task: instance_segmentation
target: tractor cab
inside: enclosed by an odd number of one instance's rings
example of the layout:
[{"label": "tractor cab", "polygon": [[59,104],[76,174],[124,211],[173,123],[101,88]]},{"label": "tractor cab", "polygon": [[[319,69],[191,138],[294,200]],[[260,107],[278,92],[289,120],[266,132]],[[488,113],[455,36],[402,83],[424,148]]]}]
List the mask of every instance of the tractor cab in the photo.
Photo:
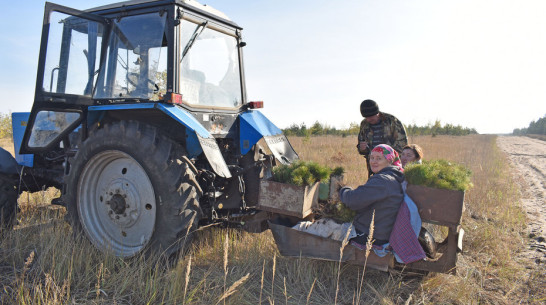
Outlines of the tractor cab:
[{"label": "tractor cab", "polygon": [[[139,101],[174,101],[192,107],[209,107],[238,108],[244,103],[242,67],[240,27],[219,12],[193,1],[128,1],[81,12],[47,2],[41,53],[39,76],[37,90],[37,101],[54,101],[62,96],[81,96],[80,101],[94,104]],[[179,95],[173,100],[169,99],[173,93]]]},{"label": "tractor cab", "polygon": [[[130,105],[152,103],[175,104],[195,118],[208,132],[216,137],[238,138],[239,129],[235,125],[238,114],[253,108],[262,107],[263,103],[247,103],[246,99],[242,55],[242,47],[246,45],[241,38],[241,27],[231,21],[221,12],[192,0],[175,0],[149,1],[135,0],[103,6],[85,11],[80,11],[50,3],[46,4],[34,105],[22,147],[22,153],[34,153],[51,149],[85,120],[88,126],[94,123],[95,116],[90,120],[84,113],[90,106],[111,105],[134,109],[139,107]],[[57,123],[52,129],[45,126],[51,123],[52,116]]]}]

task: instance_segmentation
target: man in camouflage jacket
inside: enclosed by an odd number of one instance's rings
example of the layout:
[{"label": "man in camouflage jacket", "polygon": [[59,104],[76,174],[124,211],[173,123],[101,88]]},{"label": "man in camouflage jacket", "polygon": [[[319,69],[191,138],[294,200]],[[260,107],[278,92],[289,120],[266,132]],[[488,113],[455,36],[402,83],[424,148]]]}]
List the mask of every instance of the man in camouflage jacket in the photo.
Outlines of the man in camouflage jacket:
[{"label": "man in camouflage jacket", "polygon": [[365,100],[361,103],[360,110],[364,119],[361,123],[357,147],[359,153],[365,156],[368,170],[369,177],[372,173],[369,163],[369,154],[375,145],[384,144],[389,145],[399,153],[401,153],[404,146],[408,144],[405,128],[399,120],[391,114],[380,112],[376,102],[372,100]]}]

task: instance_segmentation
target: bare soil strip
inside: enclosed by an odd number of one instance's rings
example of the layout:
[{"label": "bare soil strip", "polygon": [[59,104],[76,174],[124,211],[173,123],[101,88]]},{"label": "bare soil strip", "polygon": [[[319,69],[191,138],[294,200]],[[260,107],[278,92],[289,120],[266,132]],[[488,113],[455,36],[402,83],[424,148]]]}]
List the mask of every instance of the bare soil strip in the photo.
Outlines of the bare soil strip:
[{"label": "bare soil strip", "polygon": [[522,185],[522,203],[523,207],[526,211],[529,221],[529,232],[530,242],[528,254],[530,258],[543,267],[546,267],[546,141],[526,137],[504,136],[497,137],[497,144],[500,149],[507,153],[512,164],[517,172],[525,180],[525,185]]}]

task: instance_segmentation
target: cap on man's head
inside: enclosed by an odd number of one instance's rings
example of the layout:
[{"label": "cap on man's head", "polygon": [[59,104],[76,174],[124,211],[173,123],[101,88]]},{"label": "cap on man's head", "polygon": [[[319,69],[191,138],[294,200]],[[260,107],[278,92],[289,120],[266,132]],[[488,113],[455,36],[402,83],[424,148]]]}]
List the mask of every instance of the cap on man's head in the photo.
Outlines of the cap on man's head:
[{"label": "cap on man's head", "polygon": [[374,100],[367,99],[362,102],[360,106],[360,110],[363,117],[368,117],[373,116],[379,113],[379,109],[377,104]]}]

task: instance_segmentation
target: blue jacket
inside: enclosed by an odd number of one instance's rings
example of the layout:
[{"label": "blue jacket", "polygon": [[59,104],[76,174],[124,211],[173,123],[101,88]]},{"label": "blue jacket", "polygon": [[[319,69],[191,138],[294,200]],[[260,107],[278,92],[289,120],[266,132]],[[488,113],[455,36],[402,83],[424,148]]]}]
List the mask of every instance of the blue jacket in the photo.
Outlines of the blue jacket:
[{"label": "blue jacket", "polygon": [[356,215],[352,225],[359,231],[368,234],[373,212],[375,210],[374,230],[373,239],[388,240],[394,224],[398,211],[403,200],[404,196],[401,184],[404,180],[403,172],[394,166],[387,166],[379,172],[370,177],[366,184],[360,186],[355,189],[348,187],[343,187],[339,193],[341,201],[350,209],[356,211]]}]

